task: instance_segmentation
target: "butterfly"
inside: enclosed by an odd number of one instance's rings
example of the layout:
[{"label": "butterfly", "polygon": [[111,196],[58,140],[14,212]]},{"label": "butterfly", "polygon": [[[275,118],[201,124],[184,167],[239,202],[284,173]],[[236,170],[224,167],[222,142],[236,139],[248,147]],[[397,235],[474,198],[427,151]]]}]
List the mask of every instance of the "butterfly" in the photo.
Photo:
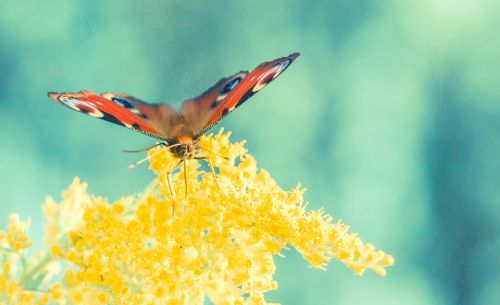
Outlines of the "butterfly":
[{"label": "butterfly", "polygon": [[[74,93],[63,93],[49,92],[48,96],[54,100],[76,111],[123,126],[163,141],[148,148],[163,144],[180,160],[175,166],[167,172],[167,182],[172,198],[172,214],[174,214],[175,207],[174,196],[170,174],[174,170],[183,162],[184,168],[185,196],[188,190],[186,172],[186,159],[204,159],[208,161],[215,183],[220,189],[211,160],[207,156],[203,156],[201,152],[203,148],[198,143],[199,137],[218,123],[218,122],[284,72],[301,53],[296,52],[287,56],[262,63],[250,72],[246,71],[241,71],[229,77],[220,79],[216,84],[198,97],[184,101],[178,111],[166,104],[154,104],[145,102],[126,94],[105,93],[97,94],[90,91],[82,91]],[[131,167],[141,163],[151,157],[149,156],[131,165]]]},{"label": "butterfly", "polygon": [[246,71],[241,71],[229,77],[220,79],[215,85],[196,98],[185,100],[178,111],[166,104],[156,104],[148,103],[127,94],[104,93],[100,95],[89,91],[82,91],[75,93],[64,93],[48,92],[49,97],[73,110],[123,126],[161,140],[180,161],[193,158],[201,158],[201,149],[198,143],[198,138],[238,107],[285,71],[300,54],[297,52],[290,55],[262,63],[250,72]]}]

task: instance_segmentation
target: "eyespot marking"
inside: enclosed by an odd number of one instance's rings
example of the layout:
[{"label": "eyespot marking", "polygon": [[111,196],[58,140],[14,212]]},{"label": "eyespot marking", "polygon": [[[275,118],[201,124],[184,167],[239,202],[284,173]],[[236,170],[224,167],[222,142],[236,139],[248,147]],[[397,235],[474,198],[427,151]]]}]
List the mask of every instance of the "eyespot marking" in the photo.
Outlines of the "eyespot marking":
[{"label": "eyespot marking", "polygon": [[91,103],[84,101],[80,100],[76,98],[64,96],[60,96],[59,101],[66,106],[76,111],[84,113],[97,118],[102,118],[104,115],[100,110],[96,108],[96,106]]},{"label": "eyespot marking", "polygon": [[142,118],[147,119],[148,117],[144,114],[132,104],[129,102],[123,99],[115,97],[112,97],[111,100],[118,105],[127,109],[131,112],[141,117]]},{"label": "eyespot marking", "polygon": [[227,83],[220,91],[220,92],[221,95],[225,95],[236,87],[240,82],[242,78],[239,76],[238,76]]},{"label": "eyespot marking", "polygon": [[134,106],[127,101],[126,100],[114,97],[112,99],[113,103],[114,102],[120,106],[127,108],[134,108]]},{"label": "eyespot marking", "polygon": [[285,59],[277,64],[273,67],[266,73],[260,76],[256,84],[253,88],[252,90],[254,93],[260,90],[273,80],[285,70],[289,65],[292,61],[291,59]]}]

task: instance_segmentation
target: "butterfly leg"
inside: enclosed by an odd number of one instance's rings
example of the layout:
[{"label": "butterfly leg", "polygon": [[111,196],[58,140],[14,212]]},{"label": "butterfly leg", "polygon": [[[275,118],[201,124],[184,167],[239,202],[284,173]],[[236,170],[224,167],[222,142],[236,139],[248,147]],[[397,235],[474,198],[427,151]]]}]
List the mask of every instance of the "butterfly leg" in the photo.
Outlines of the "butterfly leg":
[{"label": "butterfly leg", "polygon": [[166,179],[169,190],[171,196],[172,204],[172,216],[174,216],[175,212],[175,201],[174,197],[175,197],[174,191],[172,187],[171,174],[171,173],[169,170],[167,173],[167,177]]},{"label": "butterfly leg", "polygon": [[171,195],[172,203],[172,217],[175,213],[175,192],[172,186],[171,174],[180,164],[183,160],[179,160],[179,161],[173,168],[168,171],[167,172],[167,179],[166,177],[168,187]]},{"label": "butterfly leg", "polygon": [[181,160],[183,161],[184,177],[185,193],[185,199],[187,196],[188,191],[187,176],[187,171],[186,173],[187,165],[186,167],[187,160],[185,159]]},{"label": "butterfly leg", "polygon": [[203,156],[205,157],[199,157],[194,159],[203,160],[207,160],[207,162],[209,166],[213,177],[216,185],[220,191],[222,190],[218,182],[215,171],[213,164],[211,160],[208,156]]}]

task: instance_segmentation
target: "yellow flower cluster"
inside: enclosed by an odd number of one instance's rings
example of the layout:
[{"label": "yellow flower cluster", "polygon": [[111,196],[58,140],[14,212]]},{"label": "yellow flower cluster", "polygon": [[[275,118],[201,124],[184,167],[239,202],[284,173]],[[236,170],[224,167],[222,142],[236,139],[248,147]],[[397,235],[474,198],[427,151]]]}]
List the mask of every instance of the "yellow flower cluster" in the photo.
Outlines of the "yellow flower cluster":
[{"label": "yellow flower cluster", "polygon": [[[255,159],[244,149],[243,143],[230,143],[228,134],[219,133],[214,136],[203,136],[199,144],[216,169],[215,177],[204,162],[189,160],[172,174],[168,173],[179,161],[164,146],[149,150],[151,166],[157,177],[142,194],[109,203],[104,198],[91,196],[86,193],[86,186],[75,179],[59,204],[49,197],[43,209],[47,217],[46,242],[50,249],[31,267],[27,266],[17,281],[9,271],[11,262],[5,259],[3,276],[0,276],[0,302],[15,304],[32,304],[35,299],[41,304],[52,302],[58,304],[203,304],[206,297],[215,305],[236,304],[267,304],[264,297],[265,292],[278,288],[273,276],[276,267],[273,259],[289,246],[295,248],[314,267],[323,269],[331,258],[337,258],[359,275],[369,268],[381,275],[385,275],[385,267],[393,265],[393,258],[369,244],[363,244],[355,234],[348,233],[348,227],[340,222],[333,223],[332,218],[322,211],[307,211],[303,202],[304,189],[299,186],[289,191],[282,190],[266,171],[257,168]],[[26,234],[27,225],[13,215],[6,233],[1,234],[1,240],[6,240],[10,250],[2,252],[5,257],[12,250],[22,258],[22,250],[32,245]],[[60,261],[67,267],[59,283],[52,280]],[[37,285],[27,285],[26,274],[37,281]]]},{"label": "yellow flower cluster", "polygon": [[[22,221],[18,214],[10,214],[6,232],[0,231],[0,264],[2,268],[0,275],[0,303],[5,302],[8,304],[46,304],[50,301],[48,295],[44,293],[38,293],[24,289],[24,286],[32,285],[34,282],[42,280],[40,273],[32,277],[28,274],[26,269],[18,270],[20,266],[26,266],[29,262],[25,260],[24,255],[27,248],[31,247],[32,243],[27,234],[30,223],[29,221]],[[20,273],[19,280],[13,278]]]}]

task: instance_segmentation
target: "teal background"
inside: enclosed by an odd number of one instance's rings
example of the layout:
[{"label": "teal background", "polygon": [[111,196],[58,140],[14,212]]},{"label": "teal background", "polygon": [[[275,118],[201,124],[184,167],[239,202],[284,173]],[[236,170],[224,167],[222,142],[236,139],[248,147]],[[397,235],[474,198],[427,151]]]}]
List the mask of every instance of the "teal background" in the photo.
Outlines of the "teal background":
[{"label": "teal background", "polygon": [[90,192],[113,199],[144,189],[152,176],[145,166],[130,171],[126,167],[141,156],[122,153],[121,149],[141,148],[153,143],[152,139],[117,126],[72,112],[46,98],[47,91],[77,91],[81,90],[126,92],[146,100],[177,102],[198,95],[222,77],[244,69],[251,69],[261,62],[300,51],[298,60],[278,79],[219,124],[233,132],[233,140],[248,139],[248,149],[285,189],[301,182],[308,190],[306,197],[312,209],[323,207],[337,219],[343,219],[361,238],[394,255],[396,262],[384,279],[369,272],[360,278],[336,261],[331,263],[326,272],[310,269],[295,251],[288,251],[286,259],[277,258],[279,290],[268,294],[268,300],[288,304],[347,304],[500,304],[500,46],[500,2],[495,0],[333,1],[187,1],[173,0],[69,1],[1,0],[0,5],[0,166],[1,222],[3,227],[11,211],[32,219],[32,234],[40,245],[42,222],[40,209],[46,195],[58,196],[75,175],[90,183]]}]

